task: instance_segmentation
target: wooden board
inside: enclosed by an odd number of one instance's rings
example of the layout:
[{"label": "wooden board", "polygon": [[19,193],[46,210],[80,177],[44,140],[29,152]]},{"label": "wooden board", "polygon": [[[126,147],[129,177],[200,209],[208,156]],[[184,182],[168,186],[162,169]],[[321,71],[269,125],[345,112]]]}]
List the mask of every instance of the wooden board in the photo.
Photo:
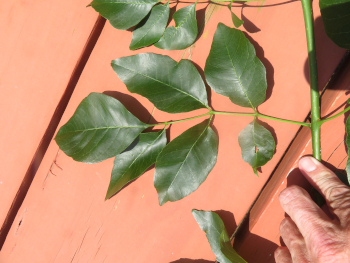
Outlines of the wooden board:
[{"label": "wooden board", "polygon": [[[261,195],[252,209],[247,220],[247,224],[235,241],[235,246],[242,255],[250,262],[254,262],[258,261],[264,263],[275,262],[273,256],[274,251],[281,243],[279,232],[279,226],[285,215],[285,213],[280,206],[278,199],[279,193],[288,186],[295,184],[310,190],[311,186],[301,174],[297,167],[298,160],[303,156],[312,154],[311,135],[309,129],[303,128],[298,135],[277,169],[270,181],[264,189]],[[346,116],[341,116],[322,125],[321,132],[321,137],[322,159],[330,169],[334,171],[343,172],[346,165],[347,155],[345,144],[345,126]],[[350,59],[348,58],[345,66],[339,73],[331,83],[330,86],[323,95],[321,100],[322,116],[330,116],[344,109],[347,105],[346,103],[350,86]]]},{"label": "wooden board", "polygon": [[38,1],[14,0],[12,1],[2,1],[0,11],[0,45],[1,49],[0,62],[0,84],[1,96],[0,101],[0,119],[1,123],[0,136],[0,229],[0,248],[6,231],[3,227],[6,220],[11,220],[10,208],[14,209],[18,196],[25,193],[24,177],[28,178],[25,183],[30,184],[47,146],[43,145],[50,128],[50,124],[56,121],[52,117],[61,117],[54,113],[61,111],[58,107],[60,101],[74,78],[74,71],[77,67],[85,49],[86,44],[99,16],[90,9],[84,7],[90,2],[86,0],[73,1]]},{"label": "wooden board", "polygon": [[[55,142],[51,143],[27,196],[14,222],[0,255],[1,260],[13,262],[104,262],[189,262],[193,259],[215,260],[204,233],[200,230],[191,214],[191,209],[218,210],[231,235],[258,194],[298,130],[298,126],[291,124],[268,122],[277,139],[276,157],[263,168],[259,178],[254,175],[251,168],[241,160],[237,139],[238,134],[252,119],[215,116],[214,125],[220,139],[218,162],[206,181],[196,192],[182,200],[159,207],[156,191],[153,187],[153,168],[108,201],[103,201],[109,181],[113,159],[94,165],[77,163],[59,151]],[[302,12],[299,2],[277,5],[270,1],[270,6],[258,8],[258,3],[252,3],[253,7],[243,7],[243,13],[248,33],[257,50],[257,54],[267,68],[269,86],[268,99],[259,109],[262,113],[303,122],[309,111],[309,97],[307,75],[305,68],[307,54]],[[199,16],[205,14],[207,23],[201,36],[194,46],[184,51],[169,52],[150,47],[132,53],[128,48],[132,34],[127,31],[116,31],[107,23],[84,70],[61,122],[60,126],[70,118],[80,101],[91,92],[104,92],[117,98],[134,114],[146,123],[154,106],[144,98],[129,92],[110,67],[110,60],[142,52],[154,52],[169,55],[175,59],[190,58],[203,70],[218,21],[232,26],[228,9],[211,4],[199,3],[197,7]],[[344,54],[344,50],[335,47],[320,28],[320,21],[316,18],[317,30],[319,61],[327,61],[327,66],[320,67],[320,88],[324,86]],[[230,111],[245,111],[234,105],[226,98],[211,92],[211,104],[215,110]],[[171,115],[155,110],[151,121],[175,120],[193,116],[203,111],[198,111],[185,114]],[[169,137],[173,138],[200,120],[171,125]],[[242,9],[237,7],[235,11],[239,14]]]}]

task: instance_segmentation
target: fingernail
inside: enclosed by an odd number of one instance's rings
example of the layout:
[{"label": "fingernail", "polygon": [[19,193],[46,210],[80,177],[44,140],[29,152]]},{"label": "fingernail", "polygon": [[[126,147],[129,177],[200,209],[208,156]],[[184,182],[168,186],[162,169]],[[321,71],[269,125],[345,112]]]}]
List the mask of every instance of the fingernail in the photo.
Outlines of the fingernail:
[{"label": "fingernail", "polygon": [[314,162],[314,158],[310,157],[306,157],[302,158],[299,162],[299,167],[305,171],[307,172],[311,172],[315,170],[317,168],[316,161],[315,163],[316,159]]}]

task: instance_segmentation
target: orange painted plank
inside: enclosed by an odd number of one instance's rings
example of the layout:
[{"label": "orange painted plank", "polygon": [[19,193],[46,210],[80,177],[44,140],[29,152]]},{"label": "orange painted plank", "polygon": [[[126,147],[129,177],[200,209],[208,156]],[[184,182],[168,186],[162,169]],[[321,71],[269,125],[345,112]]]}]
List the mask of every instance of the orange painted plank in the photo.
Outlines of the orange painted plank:
[{"label": "orange painted plank", "polygon": [[[311,135],[309,129],[303,128],[288,151],[268,184],[264,189],[261,195],[252,209],[249,215],[248,227],[244,231],[246,232],[235,240],[235,246],[242,255],[250,262],[255,262],[258,260],[263,263],[274,262],[273,253],[276,248],[280,245],[279,224],[286,215],[279,204],[278,197],[279,193],[288,186],[295,184],[310,190],[311,186],[301,174],[297,167],[298,160],[303,156],[312,154],[311,141]],[[332,170],[344,173],[344,169],[346,165],[347,153],[345,146],[345,124],[346,118],[342,116],[324,124],[321,129],[322,160],[326,162],[328,167]],[[342,70],[323,95],[321,100],[322,116],[332,115],[342,110],[347,106],[346,102],[350,85],[350,60],[348,57],[346,66]]]},{"label": "orange painted plank", "polygon": [[0,113],[1,128],[0,133],[0,167],[0,230],[5,220],[26,174],[34,175],[29,169],[39,165],[31,163],[41,142],[59,102],[65,91],[91,32],[98,18],[96,13],[85,7],[89,0],[69,1],[38,1],[14,0],[12,1],[2,1],[0,11],[0,45],[1,49],[0,60],[0,88],[1,92]]},{"label": "orange painted plank", "polygon": [[[91,165],[75,162],[59,150],[55,142],[51,143],[27,196],[16,218],[0,255],[1,260],[15,262],[67,262],[177,262],[181,258],[215,260],[204,234],[199,228],[191,214],[191,209],[219,210],[231,234],[254,200],[300,127],[290,124],[267,122],[273,128],[277,138],[276,156],[263,168],[259,178],[254,175],[251,168],[241,160],[237,138],[238,134],[252,119],[215,116],[214,125],[219,137],[219,153],[217,165],[196,192],[180,201],[159,207],[156,191],[153,187],[153,168],[108,201],[103,201],[109,181],[113,160]],[[267,68],[269,87],[269,99],[258,109],[263,113],[303,122],[309,111],[309,95],[305,69],[307,54],[301,7],[299,1],[288,4],[264,7],[259,10],[256,6],[243,8],[246,25],[255,46],[259,57]],[[134,52],[127,49],[132,37],[129,31],[116,31],[107,23],[84,70],[61,122],[60,126],[70,118],[80,101],[91,92],[105,92],[118,98],[127,108],[144,122],[148,121],[153,105],[140,96],[129,93],[110,67],[110,61],[119,57],[144,52],[167,54],[177,60],[183,57],[190,58],[203,70],[218,21],[231,26],[230,15],[227,9],[201,3],[197,7],[202,15],[204,10],[212,15],[199,40],[189,50],[168,52],[151,47]],[[320,67],[320,87],[324,87],[345,51],[335,47],[325,35],[317,17],[319,48],[319,61],[327,61],[327,66]],[[225,111],[244,111],[234,105],[226,98],[211,92],[210,98],[213,109]],[[189,117],[203,111],[173,115],[154,110],[154,119],[159,121]],[[170,139],[174,137],[200,120],[170,126]],[[29,252],[34,260],[26,258]],[[234,8],[239,15],[241,8]]]}]

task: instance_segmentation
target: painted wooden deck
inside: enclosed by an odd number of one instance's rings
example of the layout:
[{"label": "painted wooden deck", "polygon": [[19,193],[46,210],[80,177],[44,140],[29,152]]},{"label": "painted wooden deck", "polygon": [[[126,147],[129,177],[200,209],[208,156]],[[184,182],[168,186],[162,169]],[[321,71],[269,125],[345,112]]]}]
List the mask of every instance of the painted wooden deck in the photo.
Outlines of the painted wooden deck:
[{"label": "painted wooden deck", "polygon": [[[248,225],[235,242],[235,246],[249,262],[257,262],[250,251],[262,256],[260,262],[274,262],[269,253],[279,244],[277,228],[282,214],[275,203],[266,215],[275,194],[284,187],[287,174],[306,147],[309,134],[296,125],[266,121],[277,141],[276,155],[262,170],[258,179],[252,172],[250,167],[241,158],[237,138],[240,131],[250,122],[250,118],[216,116],[213,123],[219,138],[219,152],[217,164],[206,180],[195,193],[180,201],[159,206],[156,192],[153,186],[153,168],[108,201],[104,201],[113,163],[112,159],[93,165],[78,163],[65,155],[51,139],[56,130],[70,118],[80,101],[91,92],[102,92],[118,99],[142,121],[147,122],[152,114],[151,122],[186,118],[196,115],[201,111],[174,115],[158,111],[146,98],[130,93],[109,66],[112,59],[139,53],[152,52],[168,55],[178,61],[182,58],[191,59],[202,73],[218,21],[231,26],[229,10],[217,5],[198,2],[197,18],[203,31],[196,44],[183,51],[164,51],[151,46],[134,52],[129,50],[132,32],[115,30],[88,7],[86,1],[65,2],[50,4],[40,0],[31,5],[25,1],[13,1],[1,9],[0,23],[8,25],[7,30],[0,32],[0,45],[5,52],[0,64],[0,87],[2,92],[0,118],[5,127],[0,130],[1,159],[0,186],[0,240],[3,245],[0,254],[0,262],[151,262],[202,263],[215,261],[204,234],[199,228],[191,214],[192,208],[218,211],[231,235],[242,220],[263,188],[262,193],[250,214]],[[268,82],[268,99],[258,110],[264,114],[301,121],[306,119],[310,111],[306,43],[300,2],[267,1],[264,7],[252,2],[250,6],[233,8],[245,21],[244,31],[248,34],[267,70]],[[319,87],[322,91],[346,52],[338,48],[325,36],[316,1],[314,1],[316,34],[320,81]],[[323,158],[334,164],[345,156],[343,119],[325,126],[322,138]],[[349,85],[345,80],[336,87],[326,91],[323,96],[322,115],[328,114],[344,102]],[[240,111],[245,110],[232,104],[229,99],[211,92],[210,97],[211,105],[216,111]],[[202,120],[172,125],[169,130],[170,139]],[[257,240],[265,241],[266,250],[257,246]],[[338,155],[331,155],[335,148]],[[177,9],[185,4],[177,4]],[[265,185],[272,174],[272,179]]]},{"label": "painted wooden deck", "polygon": [[97,13],[85,8],[88,1],[84,0],[78,0],[73,3],[66,1],[40,1],[14,0],[2,2],[0,10],[0,45],[1,49],[0,76],[1,101],[0,106],[0,119],[2,126],[0,130],[0,167],[0,243],[3,243],[4,233],[13,219],[13,211],[17,209],[24,197],[31,181],[34,176],[54,132],[58,122],[67,102],[67,94],[73,90],[78,76],[87,57],[92,48],[86,43],[93,42],[96,32],[100,26]]}]

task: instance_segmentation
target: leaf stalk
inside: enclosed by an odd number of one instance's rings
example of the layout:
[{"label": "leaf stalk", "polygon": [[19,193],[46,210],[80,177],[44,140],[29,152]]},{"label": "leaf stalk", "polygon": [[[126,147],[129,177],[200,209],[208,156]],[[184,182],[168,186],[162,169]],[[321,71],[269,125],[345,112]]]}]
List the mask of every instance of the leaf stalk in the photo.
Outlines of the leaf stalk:
[{"label": "leaf stalk", "polygon": [[325,119],[321,120],[320,120],[317,122],[321,125],[326,122],[336,118],[342,115],[350,110],[350,107],[347,107],[347,108],[335,115]]},{"label": "leaf stalk", "polygon": [[310,129],[311,125],[312,124],[304,122],[300,122],[289,120],[277,118],[261,114],[257,113],[256,117],[257,116],[258,117],[274,120],[282,122],[295,124],[307,127],[309,127]]},{"label": "leaf stalk", "polygon": [[148,127],[152,127],[160,125],[164,125],[166,126],[170,124],[177,123],[190,120],[202,117],[209,115],[213,115],[211,113],[211,111],[208,112],[204,114],[188,118],[179,120],[173,121],[164,122],[155,124],[147,124]]},{"label": "leaf stalk", "polygon": [[214,113],[212,114],[230,115],[248,116],[260,117],[261,118],[269,119],[282,122],[295,124],[303,126],[309,127],[312,125],[309,123],[301,122],[289,120],[273,117],[258,113],[259,112],[251,113],[237,113],[227,112],[223,112],[211,111]]},{"label": "leaf stalk", "polygon": [[210,115],[210,119],[211,119],[213,115],[224,115],[245,116],[251,116],[255,118],[258,117],[282,122],[294,124],[308,127],[312,127],[310,123],[300,122],[289,120],[273,117],[261,114],[257,112],[253,113],[246,113],[228,112],[214,111],[210,110],[210,111],[204,114],[184,119],[180,120],[165,122],[154,124],[148,124],[149,127],[152,127],[160,125],[164,125],[166,126],[170,124],[177,123],[194,119]]}]

